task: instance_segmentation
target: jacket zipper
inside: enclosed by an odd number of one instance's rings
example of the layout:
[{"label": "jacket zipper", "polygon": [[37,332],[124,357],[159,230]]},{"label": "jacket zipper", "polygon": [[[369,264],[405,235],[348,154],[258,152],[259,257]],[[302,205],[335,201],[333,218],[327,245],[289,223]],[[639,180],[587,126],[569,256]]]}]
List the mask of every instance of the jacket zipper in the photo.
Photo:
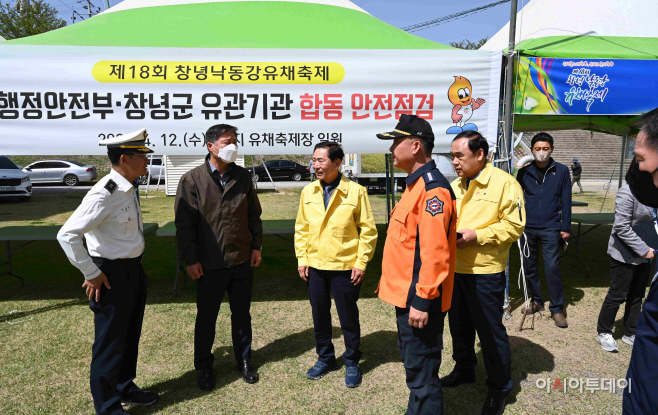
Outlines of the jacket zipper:
[{"label": "jacket zipper", "polygon": [[542,211],[543,191],[543,186],[545,182],[546,177],[549,173],[551,168],[555,166],[556,165],[551,165],[546,171],[542,180],[541,186],[540,189],[540,201],[539,212],[541,215]]}]

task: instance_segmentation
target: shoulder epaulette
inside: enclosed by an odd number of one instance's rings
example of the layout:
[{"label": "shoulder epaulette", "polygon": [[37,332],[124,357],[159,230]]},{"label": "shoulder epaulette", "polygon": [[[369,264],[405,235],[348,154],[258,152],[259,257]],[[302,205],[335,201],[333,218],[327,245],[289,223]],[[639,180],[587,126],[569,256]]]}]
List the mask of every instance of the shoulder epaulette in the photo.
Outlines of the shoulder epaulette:
[{"label": "shoulder epaulette", "polygon": [[441,178],[443,177],[437,168],[429,171],[422,176],[424,180],[425,184],[425,190],[427,191],[435,188],[440,187]]},{"label": "shoulder epaulette", "polygon": [[430,183],[437,182],[438,180],[438,176],[435,171],[436,170],[430,170],[430,171],[424,174],[423,176],[424,182],[425,180],[426,185]]},{"label": "shoulder epaulette", "polygon": [[448,189],[453,199],[455,199],[454,193],[452,188],[450,184],[444,176],[440,172],[438,169],[433,169],[426,173],[422,176],[425,182],[425,191],[441,187]]},{"label": "shoulder epaulette", "polygon": [[117,186],[117,184],[111,179],[110,178],[104,187],[104,189],[105,189],[111,194],[116,190]]}]

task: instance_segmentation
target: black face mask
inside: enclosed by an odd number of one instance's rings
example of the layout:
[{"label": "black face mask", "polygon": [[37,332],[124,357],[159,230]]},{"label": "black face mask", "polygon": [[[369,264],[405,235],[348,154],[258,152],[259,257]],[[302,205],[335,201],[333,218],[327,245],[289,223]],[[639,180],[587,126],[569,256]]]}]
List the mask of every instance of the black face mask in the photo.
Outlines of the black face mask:
[{"label": "black face mask", "polygon": [[[638,200],[641,203],[650,207],[658,208],[658,189],[655,185],[653,179],[653,173],[639,170],[639,165],[635,158],[633,158],[626,176],[626,181],[629,185],[631,191]],[[657,168],[654,173],[658,170]]]}]

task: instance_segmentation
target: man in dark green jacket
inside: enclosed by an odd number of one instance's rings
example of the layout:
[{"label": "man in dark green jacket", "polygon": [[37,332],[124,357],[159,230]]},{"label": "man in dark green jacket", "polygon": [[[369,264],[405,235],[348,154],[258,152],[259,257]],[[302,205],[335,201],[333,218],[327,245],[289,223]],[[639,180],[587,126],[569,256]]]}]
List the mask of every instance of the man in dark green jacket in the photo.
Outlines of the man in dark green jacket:
[{"label": "man in dark green jacket", "polygon": [[194,342],[194,366],[199,371],[198,386],[204,390],[213,390],[215,383],[212,368],[214,357],[212,352],[217,317],[224,294],[228,292],[231,311],[233,346],[238,369],[246,383],[257,383],[259,376],[251,361],[251,350],[252,336],[250,309],[253,280],[252,267],[258,267],[261,261],[262,225],[260,217],[262,210],[248,170],[236,165],[237,149],[236,127],[220,124],[212,127],[206,132],[205,141],[209,153],[204,163],[183,175],[178,187],[175,204],[175,220],[181,257],[187,265],[187,273],[197,282],[197,313]]}]

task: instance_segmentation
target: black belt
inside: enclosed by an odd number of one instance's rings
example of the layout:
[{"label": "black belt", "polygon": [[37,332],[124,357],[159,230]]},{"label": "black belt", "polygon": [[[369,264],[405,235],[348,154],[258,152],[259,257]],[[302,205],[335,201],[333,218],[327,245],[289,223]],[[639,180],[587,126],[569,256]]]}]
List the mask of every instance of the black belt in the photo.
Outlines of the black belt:
[{"label": "black belt", "polygon": [[143,255],[140,255],[140,256],[132,258],[127,258],[109,259],[101,257],[93,256],[91,256],[92,261],[95,263],[102,263],[106,261],[109,262],[138,262],[136,261],[142,262],[143,260]]}]

